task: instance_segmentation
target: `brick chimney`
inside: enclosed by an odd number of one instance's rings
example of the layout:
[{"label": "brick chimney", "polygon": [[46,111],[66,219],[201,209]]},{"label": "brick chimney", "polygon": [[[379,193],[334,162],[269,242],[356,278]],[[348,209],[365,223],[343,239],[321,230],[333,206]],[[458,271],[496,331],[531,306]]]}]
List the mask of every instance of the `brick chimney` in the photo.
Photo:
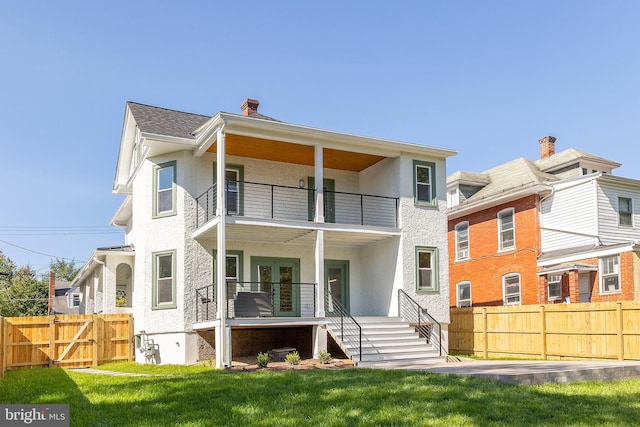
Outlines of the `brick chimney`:
[{"label": "brick chimney", "polygon": [[243,117],[244,116],[249,116],[258,112],[259,101],[254,99],[247,98],[242,104],[241,107]]},{"label": "brick chimney", "polygon": [[540,150],[540,158],[543,159],[547,158],[555,154],[555,145],[556,137],[550,136],[546,136],[540,139],[539,138]]}]

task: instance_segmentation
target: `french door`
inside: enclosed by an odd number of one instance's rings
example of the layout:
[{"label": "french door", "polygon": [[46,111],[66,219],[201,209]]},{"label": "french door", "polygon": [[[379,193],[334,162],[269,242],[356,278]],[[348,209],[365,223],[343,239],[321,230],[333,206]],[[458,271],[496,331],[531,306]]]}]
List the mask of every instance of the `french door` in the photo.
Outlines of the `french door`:
[{"label": "french door", "polygon": [[299,261],[299,259],[285,258],[259,257],[251,257],[252,291],[258,291],[272,293],[273,297],[274,311],[274,317],[296,317],[300,316]]}]

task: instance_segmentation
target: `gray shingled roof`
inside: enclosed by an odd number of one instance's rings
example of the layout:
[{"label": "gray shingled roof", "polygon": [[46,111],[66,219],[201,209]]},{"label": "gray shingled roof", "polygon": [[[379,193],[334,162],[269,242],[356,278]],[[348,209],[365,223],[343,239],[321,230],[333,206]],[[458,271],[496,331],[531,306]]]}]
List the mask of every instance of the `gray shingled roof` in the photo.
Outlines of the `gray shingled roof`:
[{"label": "gray shingled roof", "polygon": [[142,132],[189,139],[194,139],[192,132],[211,118],[208,116],[188,113],[157,107],[131,102],[127,103],[131,111],[137,124]]},{"label": "gray shingled roof", "polygon": [[490,169],[482,173],[482,175],[488,177],[490,182],[475,194],[456,207],[451,209],[454,210],[477,202],[483,200],[521,190],[527,188],[559,180],[557,176],[541,172],[532,161],[522,158],[517,159]]},{"label": "gray shingled roof", "polygon": [[[133,102],[128,102],[127,104],[131,110],[137,124],[142,132],[148,133],[190,139],[194,139],[193,132],[211,118],[210,116],[189,113],[141,104]],[[259,113],[256,113],[246,117],[279,122],[279,120],[273,118]]]},{"label": "gray shingled roof", "polygon": [[447,183],[458,182],[463,183],[469,185],[476,185],[481,186],[486,185],[490,183],[490,178],[484,174],[465,171],[458,171],[447,177]]},{"label": "gray shingled roof", "polygon": [[590,154],[573,148],[570,148],[559,153],[557,153],[547,158],[536,160],[535,164],[540,170],[545,171],[556,169],[558,167],[569,164],[576,163],[580,160],[584,160],[607,164],[615,168],[620,166],[621,164],[614,161]]}]

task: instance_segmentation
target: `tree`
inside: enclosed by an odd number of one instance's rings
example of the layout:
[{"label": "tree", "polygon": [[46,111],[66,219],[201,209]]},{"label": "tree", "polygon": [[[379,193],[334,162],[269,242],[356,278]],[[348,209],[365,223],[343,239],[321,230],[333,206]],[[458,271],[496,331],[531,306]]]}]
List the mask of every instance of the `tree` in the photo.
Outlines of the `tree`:
[{"label": "tree", "polygon": [[80,270],[80,268],[75,268],[75,261],[67,261],[63,259],[56,258],[54,262],[53,259],[50,264],[50,269],[56,273],[56,278],[61,280],[72,281]]},{"label": "tree", "polygon": [[48,285],[47,281],[37,279],[36,272],[29,266],[17,268],[15,263],[0,251],[0,272],[3,273],[0,277],[0,316],[8,317],[29,316],[48,315]]}]

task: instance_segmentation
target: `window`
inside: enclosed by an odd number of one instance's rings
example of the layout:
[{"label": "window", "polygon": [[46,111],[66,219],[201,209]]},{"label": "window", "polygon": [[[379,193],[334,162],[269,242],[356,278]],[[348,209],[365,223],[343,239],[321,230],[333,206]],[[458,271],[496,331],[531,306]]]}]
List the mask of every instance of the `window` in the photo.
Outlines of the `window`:
[{"label": "window", "polygon": [[614,256],[606,257],[601,259],[601,293],[605,294],[608,293],[616,293],[620,292],[619,263],[619,256]]},{"label": "window", "polygon": [[502,250],[510,249],[515,247],[514,213],[514,208],[509,208],[498,213],[498,221],[499,243],[499,249]]},{"label": "window", "polygon": [[618,197],[618,205],[619,225],[624,226],[632,226],[632,199],[623,197]]},{"label": "window", "polygon": [[451,207],[459,205],[459,198],[458,189],[456,188],[452,190],[450,190],[447,194],[448,198],[447,203],[448,203],[448,207]]},{"label": "window", "polygon": [[79,307],[80,305],[80,295],[78,294],[72,294],[72,307]]},{"label": "window", "polygon": [[455,229],[456,233],[456,260],[461,260],[469,258],[469,222],[464,222],[456,225]]},{"label": "window", "polygon": [[427,205],[435,205],[435,164],[430,162],[414,161],[414,200],[416,204]]},{"label": "window", "polygon": [[503,276],[504,300],[504,305],[517,305],[521,303],[520,292],[520,275],[516,273],[517,274],[510,274]]},{"label": "window", "polygon": [[548,300],[554,300],[562,298],[562,275],[548,275]]},{"label": "window", "polygon": [[[243,256],[243,251],[233,251],[231,250],[227,252],[225,263],[226,263],[225,270],[226,283],[229,285],[228,290],[228,297],[232,298],[235,294],[236,290],[237,289],[231,286],[240,284],[237,291],[244,291],[244,284],[242,284]],[[213,254],[214,260],[214,283],[217,279],[216,272],[217,271],[216,267],[217,257],[216,250]]]},{"label": "window", "polygon": [[152,308],[156,309],[171,308],[176,308],[176,304],[175,297],[176,297],[175,262],[175,251],[167,251],[153,254],[153,283]]},{"label": "window", "polygon": [[176,197],[175,184],[175,178],[176,162],[170,162],[159,165],[155,168],[154,185],[154,217],[159,217],[172,215],[176,213],[175,206]]},{"label": "window", "polygon": [[[227,215],[244,215],[244,167],[241,165],[237,165],[227,164],[225,168],[225,176],[224,191],[225,191]],[[217,182],[216,163],[213,164],[214,173],[214,182]]]},{"label": "window", "polygon": [[457,307],[472,307],[471,298],[471,283],[467,281],[468,282],[461,282],[457,284]]},{"label": "window", "polygon": [[417,278],[417,291],[438,291],[437,270],[437,248],[419,247],[416,250]]}]

